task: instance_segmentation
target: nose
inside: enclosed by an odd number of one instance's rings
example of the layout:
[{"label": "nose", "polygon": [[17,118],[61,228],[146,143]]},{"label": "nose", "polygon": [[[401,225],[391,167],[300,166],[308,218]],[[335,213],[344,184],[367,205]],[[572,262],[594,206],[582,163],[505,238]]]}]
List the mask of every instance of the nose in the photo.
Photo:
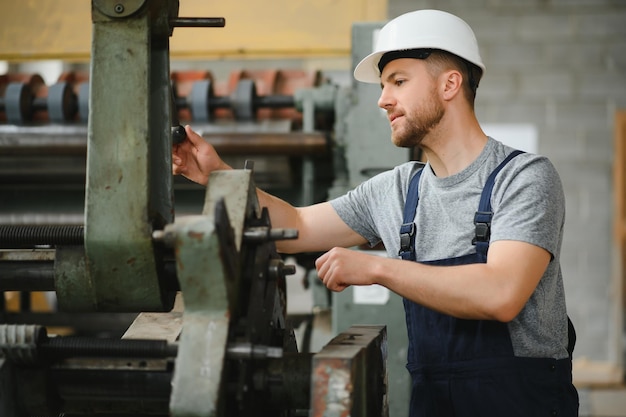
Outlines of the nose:
[{"label": "nose", "polygon": [[392,106],[394,102],[393,98],[389,92],[389,88],[383,87],[377,103],[380,108],[385,109]]}]

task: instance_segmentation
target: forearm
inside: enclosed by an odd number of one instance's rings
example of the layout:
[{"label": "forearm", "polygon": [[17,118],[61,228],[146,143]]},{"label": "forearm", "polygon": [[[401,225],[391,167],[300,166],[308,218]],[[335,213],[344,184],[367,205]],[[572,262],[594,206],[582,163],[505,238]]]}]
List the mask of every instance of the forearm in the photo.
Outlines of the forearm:
[{"label": "forearm", "polygon": [[323,202],[304,207],[296,207],[276,197],[257,189],[257,194],[261,207],[268,207],[272,227],[296,229],[298,233],[298,239],[279,241],[275,243],[279,252],[286,253],[319,252],[328,250],[336,246],[341,247],[350,247],[365,244],[366,240],[343,222],[329,202]]},{"label": "forearm", "polygon": [[269,211],[272,227],[279,228],[297,228],[297,217],[296,208],[287,202],[264,191],[258,188],[257,187],[256,192],[260,207],[266,207]]},{"label": "forearm", "polygon": [[393,259],[387,259],[384,265],[380,264],[375,268],[376,282],[384,286],[406,298],[435,310],[460,318],[475,319],[487,319],[508,322],[517,316],[533,293],[550,261],[550,253],[539,247],[527,243],[515,241],[499,241],[491,244],[487,262],[474,264],[454,266],[435,266]]},{"label": "forearm", "polygon": [[487,264],[474,264],[458,266],[436,266],[420,264],[415,262],[410,263],[402,260],[387,259],[384,265],[380,264],[378,268],[374,268],[375,281],[401,296],[426,307],[454,317],[466,319],[480,319],[508,321],[517,314],[503,314],[507,311],[504,307],[507,288],[494,277]]}]

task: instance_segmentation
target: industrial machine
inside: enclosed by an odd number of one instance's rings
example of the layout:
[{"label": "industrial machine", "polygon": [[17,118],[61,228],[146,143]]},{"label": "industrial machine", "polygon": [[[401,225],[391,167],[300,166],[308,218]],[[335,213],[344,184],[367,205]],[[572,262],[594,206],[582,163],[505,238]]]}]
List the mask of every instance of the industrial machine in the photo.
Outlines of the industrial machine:
[{"label": "industrial machine", "polygon": [[[20,311],[8,315],[5,296],[0,297],[4,319],[0,325],[0,415],[7,417],[64,416],[384,416],[388,415],[385,325],[358,325],[341,332],[318,353],[299,352],[286,310],[285,277],[295,271],[276,251],[274,241],[295,238],[298,230],[273,229],[268,211],[258,205],[252,162],[237,170],[213,173],[205,190],[182,182],[177,186],[171,174],[171,147],[185,136],[178,119],[187,112],[206,123],[220,111],[229,110],[238,120],[253,120],[259,109],[299,108],[302,116],[300,133],[281,135],[274,126],[252,136],[213,127],[218,151],[245,149],[257,153],[296,155],[302,159],[298,201],[309,204],[319,198],[314,186],[317,164],[339,165],[328,134],[316,132],[316,123],[333,124],[331,116],[341,95],[333,86],[319,86],[289,95],[258,96],[254,82],[242,79],[231,96],[216,95],[210,79],[199,79],[184,96],[172,82],[169,64],[169,39],[175,27],[220,27],[226,23],[220,18],[179,18],[177,0],[92,0],[93,41],[88,83],[71,77],[45,89],[37,76],[27,80],[5,80],[0,108],[8,122],[2,134],[1,176],[21,185],[2,196],[0,236],[0,290],[20,293]],[[28,310],[31,291],[54,291],[56,311],[42,316]],[[33,211],[19,211],[14,200],[33,202]],[[204,195],[201,213],[191,202],[200,191]],[[73,335],[51,330],[50,325],[73,328]],[[39,116],[52,124],[36,124]],[[123,332],[106,334],[108,328]]]}]

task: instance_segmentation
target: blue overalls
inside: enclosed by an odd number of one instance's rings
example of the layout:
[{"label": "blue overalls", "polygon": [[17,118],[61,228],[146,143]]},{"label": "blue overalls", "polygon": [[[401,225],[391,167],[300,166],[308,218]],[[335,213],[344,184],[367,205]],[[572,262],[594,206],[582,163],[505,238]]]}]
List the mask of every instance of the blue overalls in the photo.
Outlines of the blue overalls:
[{"label": "blue overalls", "polygon": [[[546,358],[515,358],[507,324],[499,321],[458,319],[432,310],[404,299],[409,344],[407,368],[412,378],[410,417],[465,417],[488,416],[501,417],[578,416],[578,395],[571,378],[571,355],[575,341],[574,328],[568,318],[569,347],[570,358],[561,360]],[[509,155],[489,176],[482,192],[478,210],[475,215],[476,234],[473,242],[476,247],[476,253],[458,257],[421,263],[445,266],[479,263],[486,263],[492,213],[490,199],[496,175],[513,158],[523,152],[515,151]],[[416,261],[415,250],[415,226],[414,222],[418,201],[418,188],[421,169],[411,180],[404,210],[404,218],[400,233],[401,244],[400,255],[402,259]]]}]

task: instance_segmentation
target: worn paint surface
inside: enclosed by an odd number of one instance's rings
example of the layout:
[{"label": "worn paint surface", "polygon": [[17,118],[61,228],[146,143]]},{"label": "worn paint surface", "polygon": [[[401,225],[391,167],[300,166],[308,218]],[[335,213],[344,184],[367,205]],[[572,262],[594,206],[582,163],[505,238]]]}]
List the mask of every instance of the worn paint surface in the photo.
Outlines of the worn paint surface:
[{"label": "worn paint surface", "polygon": [[311,392],[312,403],[310,416],[315,417],[373,417],[388,416],[388,409],[386,395],[387,380],[386,375],[386,328],[382,326],[352,326],[349,330],[340,334],[313,357]]},{"label": "worn paint surface", "polygon": [[[219,400],[222,395],[223,372],[230,319],[226,283],[229,278],[219,257],[220,247],[215,229],[213,216],[188,216],[167,227],[176,231],[177,274],[184,298],[183,326],[175,366],[170,407],[172,416],[218,416]],[[200,391],[204,395],[197,395]]]},{"label": "worn paint surface", "polygon": [[160,288],[158,276],[159,269],[152,242],[152,230],[161,223],[172,221],[172,177],[169,171],[171,164],[165,155],[171,155],[170,122],[163,112],[169,115],[169,68],[167,42],[160,42],[156,48],[151,34],[158,30],[159,15],[168,15],[167,1],[154,2],[154,14],[141,13],[128,18],[111,20],[94,7],[87,157],[87,172],[85,206],[85,250],[88,279],[93,285],[96,301],[96,309],[100,311],[157,311],[170,310],[174,297],[165,297]]}]

